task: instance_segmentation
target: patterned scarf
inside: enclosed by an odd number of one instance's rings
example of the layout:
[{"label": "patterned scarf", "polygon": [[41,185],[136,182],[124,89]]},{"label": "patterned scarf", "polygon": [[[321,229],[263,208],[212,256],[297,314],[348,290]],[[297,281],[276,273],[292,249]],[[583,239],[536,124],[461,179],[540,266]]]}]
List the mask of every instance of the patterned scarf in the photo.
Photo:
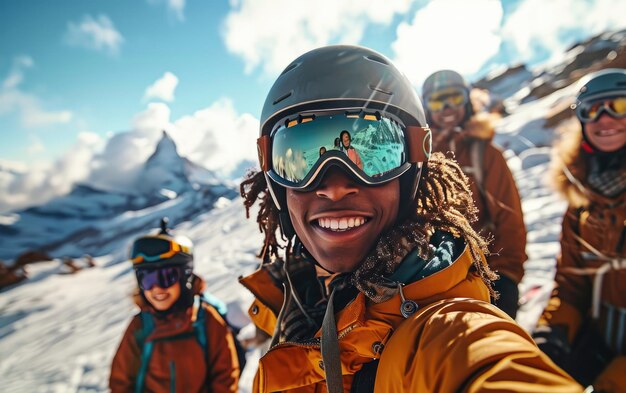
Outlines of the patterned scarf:
[{"label": "patterned scarf", "polygon": [[624,148],[618,152],[609,156],[604,156],[594,155],[590,157],[589,164],[589,173],[587,177],[587,181],[593,190],[608,198],[614,198],[626,191],[626,167],[624,164]]}]

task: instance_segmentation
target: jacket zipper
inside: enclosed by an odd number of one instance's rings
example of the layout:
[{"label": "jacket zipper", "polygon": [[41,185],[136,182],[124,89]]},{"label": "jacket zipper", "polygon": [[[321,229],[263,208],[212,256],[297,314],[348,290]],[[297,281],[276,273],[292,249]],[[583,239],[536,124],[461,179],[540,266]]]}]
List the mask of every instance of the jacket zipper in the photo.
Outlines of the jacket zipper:
[{"label": "jacket zipper", "polygon": [[[321,348],[321,338],[316,337],[305,341],[295,342],[297,341],[287,341],[279,343],[270,348],[270,351],[281,346],[287,346],[289,345],[306,348]],[[358,322],[354,324],[349,326],[338,333],[338,341],[344,337],[352,331],[352,330],[360,325]]]}]

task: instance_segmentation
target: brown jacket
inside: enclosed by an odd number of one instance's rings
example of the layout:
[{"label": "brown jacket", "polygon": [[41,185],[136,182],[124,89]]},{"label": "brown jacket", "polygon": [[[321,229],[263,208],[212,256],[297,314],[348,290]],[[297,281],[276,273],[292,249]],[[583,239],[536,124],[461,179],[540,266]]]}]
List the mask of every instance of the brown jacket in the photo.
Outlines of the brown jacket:
[{"label": "brown jacket", "polygon": [[[497,115],[482,113],[470,118],[464,128],[453,131],[441,132],[433,127],[433,151],[451,152],[468,177],[475,203],[479,211],[478,221],[472,224],[473,228],[487,238],[492,234],[493,240],[489,247],[491,254],[487,259],[490,267],[499,274],[504,274],[516,283],[520,282],[524,274],[523,263],[528,258],[525,252],[526,242],[526,232],[519,194],[512,174],[501,152],[491,144],[494,134],[494,122]],[[485,143],[482,161],[483,175],[483,194],[478,187],[472,161],[472,145],[480,141]]]},{"label": "brown jacket", "polygon": [[[592,191],[587,182],[587,154],[581,150],[581,130],[574,128],[568,131],[562,142],[555,150],[553,161],[553,177],[556,188],[567,200],[569,205],[563,219],[561,241],[561,253],[557,260],[556,289],[538,324],[560,325],[566,328],[571,343],[584,322],[593,320],[603,338],[616,353],[626,356],[626,298],[624,291],[626,284],[626,193],[610,199]],[[626,389],[626,377],[623,378],[622,389]],[[623,338],[620,347],[620,333]]]},{"label": "brown jacket", "polygon": [[[581,392],[582,388],[551,362],[535,345],[527,333],[504,313],[488,303],[489,293],[484,283],[472,270],[471,254],[466,246],[451,266],[403,287],[403,295],[418,304],[418,311],[406,320],[400,313],[401,298],[399,294],[386,301],[376,304],[367,299],[362,292],[335,315],[339,343],[344,391],[350,391],[354,376],[366,363],[380,359],[374,387],[374,392],[488,392],[493,391],[528,392]],[[253,392],[326,392],[326,384],[319,341],[321,330],[309,342],[286,342],[275,345],[260,360],[253,388]],[[258,328],[272,335],[283,303],[283,292],[273,280],[265,266],[240,281],[257,297],[248,312]]]},{"label": "brown jacket", "polygon": [[[193,307],[161,317],[157,317],[153,308],[143,300],[137,300],[141,310],[153,313],[155,324],[153,332],[145,341],[167,339],[155,342],[144,384],[144,391],[155,392],[237,392],[239,369],[236,352],[232,335],[219,313],[211,306],[203,304],[206,322],[206,334],[209,359],[205,359],[205,351],[200,345],[193,330],[193,320],[197,312]],[[124,335],[112,362],[110,380],[111,392],[134,392],[141,361],[141,350],[137,341],[137,336],[142,330],[142,322],[139,314],[133,318]],[[200,294],[205,285],[197,276],[194,282],[194,293]],[[167,337],[172,337],[181,335],[185,337],[168,341]]]}]

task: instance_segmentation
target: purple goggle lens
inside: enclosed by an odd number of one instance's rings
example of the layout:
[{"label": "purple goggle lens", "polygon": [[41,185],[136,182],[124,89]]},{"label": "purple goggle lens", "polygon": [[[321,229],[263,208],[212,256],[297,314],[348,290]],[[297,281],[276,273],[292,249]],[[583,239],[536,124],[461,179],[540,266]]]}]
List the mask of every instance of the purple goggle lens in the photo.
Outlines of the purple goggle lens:
[{"label": "purple goggle lens", "polygon": [[137,277],[139,285],[142,290],[151,290],[156,284],[161,288],[165,289],[170,287],[180,280],[180,269],[176,267],[166,267],[159,269],[143,269],[137,270]]}]

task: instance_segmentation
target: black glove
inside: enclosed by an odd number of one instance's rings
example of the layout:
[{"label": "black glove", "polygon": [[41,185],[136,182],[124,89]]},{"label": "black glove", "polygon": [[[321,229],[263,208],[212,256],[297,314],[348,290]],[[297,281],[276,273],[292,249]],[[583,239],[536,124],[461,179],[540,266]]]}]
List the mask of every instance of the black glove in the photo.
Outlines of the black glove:
[{"label": "black glove", "polygon": [[517,284],[511,279],[504,275],[500,275],[499,279],[493,283],[495,291],[499,292],[499,298],[491,303],[495,305],[510,316],[511,318],[515,319],[517,313],[519,292]]},{"label": "black glove", "polygon": [[571,347],[567,339],[566,329],[561,326],[552,326],[546,325],[544,326],[539,326],[533,333],[533,338],[540,349],[552,359],[555,363],[561,367],[563,367],[567,360],[567,356],[571,354]]}]

